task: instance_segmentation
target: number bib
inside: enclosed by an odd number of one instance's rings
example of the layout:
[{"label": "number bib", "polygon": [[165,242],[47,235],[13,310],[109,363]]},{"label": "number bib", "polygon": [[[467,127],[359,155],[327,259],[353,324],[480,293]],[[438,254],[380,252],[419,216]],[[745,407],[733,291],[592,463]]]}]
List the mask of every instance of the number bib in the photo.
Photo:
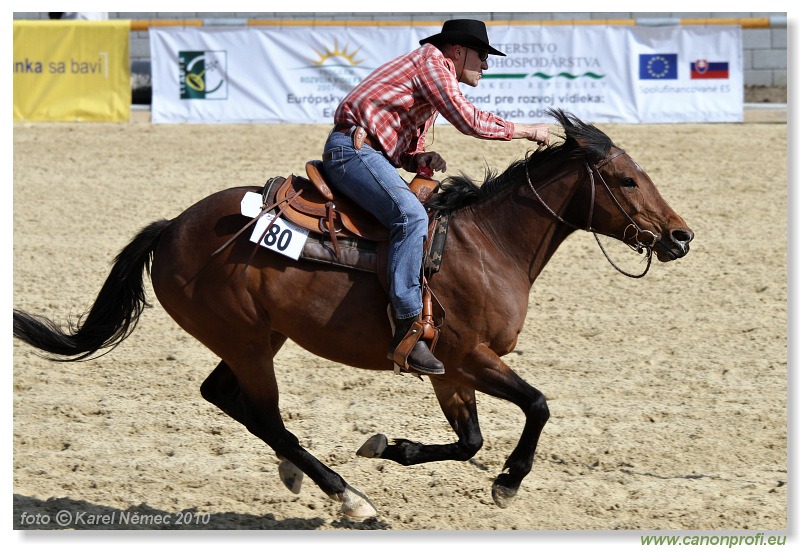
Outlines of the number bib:
[{"label": "number bib", "polygon": [[[266,248],[298,261],[309,233],[306,229],[301,228],[287,220],[280,218],[276,220],[273,214],[265,214],[256,222],[254,230],[250,238],[250,242],[257,243]],[[261,195],[248,192],[242,202],[242,214],[253,218],[260,213]],[[275,219],[274,225],[269,224]],[[269,226],[269,230],[265,232]]]},{"label": "number bib", "polygon": [[[308,235],[308,231],[297,226],[286,220],[279,218],[275,220],[274,215],[268,214],[264,214],[257,222],[250,240],[255,243],[259,243],[259,238],[263,237],[260,244],[268,249],[298,260],[303,248]],[[266,233],[263,233],[274,219],[275,221]]]}]

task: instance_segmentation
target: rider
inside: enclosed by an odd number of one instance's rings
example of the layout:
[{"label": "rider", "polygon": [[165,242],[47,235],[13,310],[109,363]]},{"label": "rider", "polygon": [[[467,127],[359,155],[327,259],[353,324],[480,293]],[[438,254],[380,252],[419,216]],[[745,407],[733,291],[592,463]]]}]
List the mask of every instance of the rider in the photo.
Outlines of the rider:
[{"label": "rider", "polygon": [[[469,102],[459,89],[459,82],[475,87],[486,69],[489,54],[506,56],[489,44],[486,27],[482,20],[456,19],[444,22],[441,32],[420,41],[421,47],[379,67],[351,90],[338,107],[334,116],[335,125],[326,142],[323,157],[324,169],[328,179],[337,190],[377,217],[390,230],[390,250],[387,270],[395,330],[390,353],[404,340],[422,311],[421,282],[421,266],[428,221],[426,210],[398,173],[397,167],[412,172],[446,171],[446,162],[438,153],[424,150],[426,135],[439,112],[461,133],[483,139],[494,140],[528,139],[544,145],[549,144],[549,130],[546,124],[516,124],[479,109]],[[419,339],[408,357],[409,367],[423,374],[443,374],[444,366],[431,352],[423,340]]]}]

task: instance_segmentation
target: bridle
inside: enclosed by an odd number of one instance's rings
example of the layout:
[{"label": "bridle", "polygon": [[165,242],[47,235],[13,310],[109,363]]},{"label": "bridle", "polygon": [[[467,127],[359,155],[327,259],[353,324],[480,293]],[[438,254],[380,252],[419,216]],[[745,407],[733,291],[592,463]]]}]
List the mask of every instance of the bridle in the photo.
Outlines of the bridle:
[{"label": "bridle", "polygon": [[[647,274],[652,262],[653,248],[658,238],[656,234],[649,230],[642,229],[622,207],[601,174],[599,168],[626,153],[622,148],[594,165],[584,163],[590,179],[591,197],[587,226],[582,228],[564,219],[548,206],[535,188],[531,180],[527,160],[525,164],[525,173],[528,185],[539,202],[551,216],[560,222],[575,229],[592,232],[598,245],[611,266],[623,275],[633,278],[641,278]],[[646,266],[642,274],[632,274],[622,269],[613,261],[600,241],[596,230],[592,227],[593,215],[596,194],[595,179],[595,173],[616,206],[629,222],[623,233],[623,242],[639,254],[646,251]],[[632,237],[635,243],[631,244],[627,242],[630,230],[634,231]],[[650,235],[649,243],[641,240],[643,235]]]}]

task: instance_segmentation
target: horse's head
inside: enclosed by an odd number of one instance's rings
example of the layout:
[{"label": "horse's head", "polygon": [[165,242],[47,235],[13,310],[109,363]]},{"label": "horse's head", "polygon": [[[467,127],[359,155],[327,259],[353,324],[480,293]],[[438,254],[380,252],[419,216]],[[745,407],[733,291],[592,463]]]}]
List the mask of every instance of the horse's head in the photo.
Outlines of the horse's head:
[{"label": "horse's head", "polygon": [[651,248],[661,262],[666,262],[685,256],[694,235],[685,222],[665,201],[646,172],[623,150],[619,148],[601,131],[559,110],[552,110],[553,114],[563,127],[566,135],[565,148],[580,152],[583,158],[589,186],[588,208],[591,230],[618,239],[636,249]]},{"label": "horse's head", "polygon": [[635,248],[651,247],[659,260],[665,262],[680,258],[687,254],[694,235],[685,222],[665,201],[645,171],[623,150],[614,147],[607,158],[588,169],[595,180],[596,208],[607,212],[609,216],[603,220],[595,216],[595,231],[616,238]]}]

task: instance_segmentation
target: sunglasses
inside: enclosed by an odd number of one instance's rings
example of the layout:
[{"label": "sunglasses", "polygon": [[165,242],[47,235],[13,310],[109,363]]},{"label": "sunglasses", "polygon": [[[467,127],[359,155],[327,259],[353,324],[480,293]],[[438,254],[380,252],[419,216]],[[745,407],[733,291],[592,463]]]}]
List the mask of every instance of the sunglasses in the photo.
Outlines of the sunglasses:
[{"label": "sunglasses", "polygon": [[489,56],[489,53],[485,51],[480,51],[472,49],[478,54],[478,56],[481,62],[486,62]]}]

